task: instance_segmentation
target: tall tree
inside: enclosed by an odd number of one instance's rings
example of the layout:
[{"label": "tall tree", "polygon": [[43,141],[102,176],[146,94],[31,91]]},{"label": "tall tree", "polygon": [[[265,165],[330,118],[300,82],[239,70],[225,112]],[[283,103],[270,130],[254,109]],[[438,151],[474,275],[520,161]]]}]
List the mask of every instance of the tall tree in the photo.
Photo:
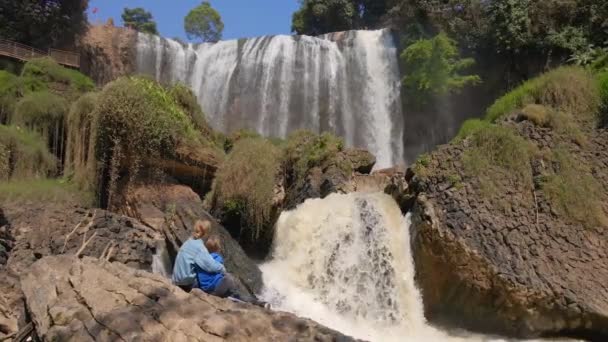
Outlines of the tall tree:
[{"label": "tall tree", "polygon": [[88,6],[88,0],[47,0],[43,1],[37,0],[0,0],[0,37],[9,39],[41,48],[73,43],[75,35],[83,32],[86,27],[87,21],[86,10]]},{"label": "tall tree", "polygon": [[198,39],[204,42],[216,42],[221,39],[224,27],[220,14],[213,8],[212,9],[210,2],[204,1],[201,5],[191,10],[184,20],[184,24],[185,30],[189,39]]},{"label": "tall tree", "polygon": [[122,19],[126,27],[129,27],[138,31],[151,34],[158,34],[157,26],[155,22],[151,13],[140,7],[132,9],[126,8],[125,7],[122,15]]}]

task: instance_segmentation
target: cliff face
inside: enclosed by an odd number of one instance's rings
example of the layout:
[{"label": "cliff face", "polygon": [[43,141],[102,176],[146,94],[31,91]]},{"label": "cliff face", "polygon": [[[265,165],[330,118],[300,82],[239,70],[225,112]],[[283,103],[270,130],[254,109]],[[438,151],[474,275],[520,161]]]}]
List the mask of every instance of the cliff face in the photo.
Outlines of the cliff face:
[{"label": "cliff face", "polygon": [[[413,209],[413,244],[418,283],[423,293],[426,315],[431,321],[483,331],[524,337],[568,335],[602,341],[608,334],[608,232],[602,219],[605,201],[599,201],[599,207],[583,206],[575,212],[577,204],[566,196],[578,196],[584,202],[596,192],[604,196],[608,187],[608,131],[593,129],[585,132],[586,138],[576,143],[556,131],[538,126],[528,121],[516,122],[513,118],[498,125],[510,130],[530,144],[535,151],[525,171],[530,178],[529,190],[522,190],[520,177],[512,175],[501,176],[492,196],[488,196],[482,180],[493,171],[492,166],[476,177],[467,172],[466,159],[471,157],[471,140],[464,140],[441,147],[426,159],[411,184],[418,196]],[[568,155],[577,172],[573,179],[563,178],[567,163],[547,157],[559,152]],[[567,179],[559,183],[560,189],[570,204],[567,208],[560,207],[553,197],[551,186],[553,179]],[[586,187],[582,180],[594,180],[585,194],[576,193]]]},{"label": "cliff face", "polygon": [[137,33],[133,30],[125,28],[116,27],[110,22],[104,25],[89,26],[88,30],[80,39],[77,47],[81,54],[81,71],[92,78],[97,84],[102,85],[114,80],[121,76],[133,73],[135,69]]}]

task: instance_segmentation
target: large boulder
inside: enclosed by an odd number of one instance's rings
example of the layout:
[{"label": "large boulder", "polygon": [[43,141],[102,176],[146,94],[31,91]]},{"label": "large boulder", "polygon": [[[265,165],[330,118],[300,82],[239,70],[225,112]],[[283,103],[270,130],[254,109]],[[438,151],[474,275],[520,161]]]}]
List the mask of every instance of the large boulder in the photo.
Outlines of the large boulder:
[{"label": "large boulder", "polygon": [[217,234],[222,242],[226,268],[241,281],[250,293],[256,293],[261,290],[262,284],[261,272],[256,264],[248,257],[240,246],[230,235],[227,230],[215,221],[208,212],[203,209],[203,204],[199,196],[186,186],[173,184],[157,184],[130,188],[125,197],[124,204],[120,207],[120,211],[125,214],[136,218],[156,231],[163,234],[166,239],[170,257],[173,261],[179,248],[191,235],[193,224],[200,219],[209,219],[212,223],[212,234]]},{"label": "large boulder", "polygon": [[[510,176],[499,179],[500,185],[490,199],[482,190],[479,180],[466,172],[462,157],[470,147],[467,140],[444,146],[417,164],[417,173],[410,185],[418,195],[412,210],[412,240],[417,282],[423,294],[426,317],[432,322],[484,332],[504,334],[517,337],[530,337],[566,335],[597,340],[608,340],[608,229],[600,226],[585,226],[567,217],[550,200],[542,185],[554,172],[555,162],[549,163],[542,159],[557,148],[569,150],[578,163],[589,164],[595,178],[604,189],[608,188],[608,151],[608,131],[594,132],[584,148],[561,138],[554,132],[525,122],[504,124],[544,153],[533,155],[528,171],[532,183],[528,191],[520,191],[519,178]],[[589,207],[587,215],[594,214]],[[578,177],[589,176],[582,173]]]},{"label": "large boulder", "polygon": [[145,270],[152,271],[153,257],[156,253],[158,248],[162,248],[164,243],[163,235],[131,218],[113,213],[100,209],[90,209],[77,206],[68,206],[60,204],[40,203],[31,203],[26,205],[13,206],[5,208],[5,213],[10,223],[11,231],[15,241],[7,266],[18,274],[26,271],[29,266],[37,260],[45,256],[63,254],[74,254],[80,251],[80,256],[105,257],[112,261],[117,261],[136,268]]},{"label": "large boulder", "polygon": [[22,277],[22,286],[28,309],[40,338],[47,341],[106,341],[125,340],[172,341],[347,341],[351,339],[309,320],[298,318],[290,314],[271,311],[247,304],[242,304],[207,295],[197,289],[188,295],[162,277],[142,271],[138,271],[119,263],[110,263],[90,258],[79,259],[67,256],[43,258],[33,265],[30,272]]}]

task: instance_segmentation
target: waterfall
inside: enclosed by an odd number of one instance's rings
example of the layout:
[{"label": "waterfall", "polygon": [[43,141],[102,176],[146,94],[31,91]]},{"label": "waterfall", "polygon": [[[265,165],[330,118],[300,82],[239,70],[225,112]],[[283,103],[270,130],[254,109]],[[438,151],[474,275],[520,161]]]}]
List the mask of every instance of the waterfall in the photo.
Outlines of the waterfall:
[{"label": "waterfall", "polygon": [[182,82],[194,91],[210,123],[214,128],[227,133],[244,128],[254,130],[266,136],[284,137],[296,129],[307,129],[317,132],[329,131],[344,137],[347,146],[366,148],[376,155],[379,167],[389,167],[403,162],[403,118],[400,99],[400,80],[396,46],[389,30],[353,31],[325,35],[318,37],[280,35],[238,40],[224,41],[213,44],[187,45],[171,40],[140,33],[138,37],[136,71],[167,83]]},{"label": "waterfall", "polygon": [[403,216],[395,201],[389,195],[353,193],[349,194],[333,194],[324,199],[310,199],[293,211],[283,213],[277,224],[271,260],[261,266],[265,287],[260,297],[272,304],[275,309],[291,312],[314,320],[350,336],[371,341],[440,341],[501,340],[459,332],[445,332],[431,326],[425,321],[421,295],[414,282],[415,273],[409,238],[409,218]]},{"label": "waterfall", "polygon": [[156,248],[155,252],[152,257],[152,263],[151,267],[154,274],[158,274],[166,278],[170,279],[172,274],[172,262],[167,249],[165,240],[156,240]]}]

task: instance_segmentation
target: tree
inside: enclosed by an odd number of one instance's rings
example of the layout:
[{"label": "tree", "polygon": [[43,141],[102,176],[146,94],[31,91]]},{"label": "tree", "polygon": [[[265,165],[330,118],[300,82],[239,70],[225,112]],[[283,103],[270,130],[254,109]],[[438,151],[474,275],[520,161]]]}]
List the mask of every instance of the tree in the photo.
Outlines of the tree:
[{"label": "tree", "polygon": [[443,32],[431,39],[422,39],[406,48],[400,56],[406,71],[406,75],[403,80],[403,85],[409,90],[406,94],[412,101],[418,104],[424,104],[434,95],[443,95],[457,91],[466,86],[479,83],[481,79],[476,75],[461,75],[460,72],[476,63],[472,58],[461,59],[455,41],[451,39]]},{"label": "tree", "polygon": [[88,0],[22,0],[18,1],[12,0],[0,0],[0,37],[43,48],[73,43],[75,35],[83,32],[86,27],[87,21],[86,10],[88,6]]},{"label": "tree", "polygon": [[299,10],[293,14],[292,21],[292,31],[299,34],[316,35],[332,32],[359,29],[373,28],[379,26],[380,20],[388,11],[388,7],[387,0],[301,0]]},{"label": "tree", "polygon": [[224,27],[220,14],[216,10],[212,8],[210,2],[204,1],[201,5],[191,10],[185,18],[184,23],[185,30],[189,39],[199,39],[204,42],[216,42],[221,39]]},{"label": "tree", "polygon": [[156,22],[154,21],[151,13],[140,7],[132,9],[126,8],[125,7],[122,15],[122,19],[125,26],[136,30],[137,31],[152,34],[158,34]]}]

